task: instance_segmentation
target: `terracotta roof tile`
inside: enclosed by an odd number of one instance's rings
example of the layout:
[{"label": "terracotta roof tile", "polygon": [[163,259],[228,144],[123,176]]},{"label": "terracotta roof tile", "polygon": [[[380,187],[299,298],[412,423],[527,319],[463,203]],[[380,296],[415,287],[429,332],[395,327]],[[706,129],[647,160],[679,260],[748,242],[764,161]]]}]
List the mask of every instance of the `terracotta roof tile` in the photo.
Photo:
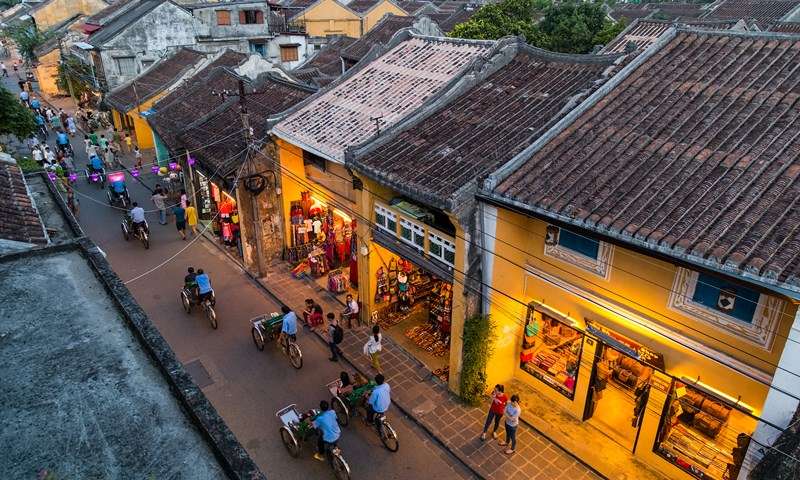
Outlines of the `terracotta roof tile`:
[{"label": "terracotta roof tile", "polygon": [[800,286],[800,108],[800,38],[766,34],[692,31],[682,29],[649,58],[639,57],[644,62],[498,185],[495,193],[547,215],[557,216],[601,233],[633,241],[698,262],[716,265],[742,274],[775,275],[777,281]]},{"label": "terracotta roof tile", "polygon": [[133,82],[129,82],[112,91],[105,100],[108,104],[122,112],[126,112],[167,88],[177,81],[191,68],[206,58],[204,53],[183,47],[176,51],[171,57],[161,60],[137,77]]},{"label": "terracotta roof tile", "polygon": [[703,8],[705,6],[700,3],[688,3],[666,2],[650,3],[645,5],[651,10],[658,10],[657,14],[653,16],[660,19],[673,20],[677,19],[686,20],[700,17],[708,11]]},{"label": "terracotta roof tile", "polygon": [[459,188],[475,182],[496,169],[521,151],[569,111],[568,104],[577,105],[576,95],[586,94],[598,85],[598,81],[618,57],[610,56],[554,54],[522,44],[514,57],[506,64],[443,107],[420,121],[410,124],[388,141],[355,156],[353,167],[375,178],[387,180],[397,189],[410,196],[432,203],[446,202]]},{"label": "terracotta roof tile", "polygon": [[390,126],[412,111],[463,71],[472,60],[488,52],[495,43],[490,41],[469,41],[454,39],[412,36],[355,72],[333,88],[322,92],[273,128],[275,135],[339,162],[343,162],[345,148],[363,142],[375,132],[376,125],[375,118],[379,116],[382,129]]},{"label": "terracotta roof tile", "polygon": [[353,0],[345,5],[349,8],[356,12],[361,14],[365,13],[383,0]]},{"label": "terracotta roof tile", "polygon": [[341,56],[352,61],[357,61],[367,54],[372,47],[376,45],[383,45],[387,44],[394,34],[403,28],[409,27],[416,21],[415,17],[390,14],[383,17],[372,29],[359,39],[345,48],[341,50]]},{"label": "terracotta roof tile", "polygon": [[783,33],[800,34],[800,22],[777,22],[768,30],[772,32]]},{"label": "terracotta roof tile", "polygon": [[23,174],[17,164],[0,158],[0,239],[39,244],[44,244],[48,241],[38,212],[29,194]]},{"label": "terracotta roof tile", "polygon": [[323,86],[328,84],[337,78],[342,75],[342,66],[341,55],[343,50],[357,41],[356,39],[344,36],[340,36],[331,38],[328,43],[311,57],[292,71],[292,75],[299,80],[319,86]]},{"label": "terracotta roof tile", "polygon": [[715,19],[735,19],[756,20],[762,27],[766,27],[779,20],[785,16],[800,5],[800,0],[724,0],[704,18]]}]

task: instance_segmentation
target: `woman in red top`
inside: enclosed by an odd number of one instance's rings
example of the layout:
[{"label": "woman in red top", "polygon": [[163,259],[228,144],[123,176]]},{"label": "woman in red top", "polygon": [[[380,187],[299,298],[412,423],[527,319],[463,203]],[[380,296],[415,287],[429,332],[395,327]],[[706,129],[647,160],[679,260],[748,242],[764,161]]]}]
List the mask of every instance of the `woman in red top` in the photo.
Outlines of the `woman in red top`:
[{"label": "woman in red top", "polygon": [[504,392],[504,386],[501,384],[497,384],[494,389],[491,396],[492,401],[480,439],[485,440],[489,426],[493,420],[494,426],[492,436],[493,438],[497,438],[497,431],[500,419],[503,417],[504,412],[508,399]]}]

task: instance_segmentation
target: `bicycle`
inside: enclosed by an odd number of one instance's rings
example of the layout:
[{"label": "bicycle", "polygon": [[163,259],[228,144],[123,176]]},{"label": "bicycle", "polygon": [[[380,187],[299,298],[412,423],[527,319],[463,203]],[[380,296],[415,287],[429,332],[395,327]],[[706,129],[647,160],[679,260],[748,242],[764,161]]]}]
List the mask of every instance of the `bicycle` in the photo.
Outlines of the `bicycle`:
[{"label": "bicycle", "polygon": [[251,319],[251,333],[255,346],[259,351],[263,351],[267,341],[271,341],[283,338],[278,342],[282,352],[289,357],[290,364],[296,369],[302,368],[303,364],[303,356],[300,348],[296,341],[288,335],[280,336],[282,325],[283,315],[276,313],[259,315]]}]

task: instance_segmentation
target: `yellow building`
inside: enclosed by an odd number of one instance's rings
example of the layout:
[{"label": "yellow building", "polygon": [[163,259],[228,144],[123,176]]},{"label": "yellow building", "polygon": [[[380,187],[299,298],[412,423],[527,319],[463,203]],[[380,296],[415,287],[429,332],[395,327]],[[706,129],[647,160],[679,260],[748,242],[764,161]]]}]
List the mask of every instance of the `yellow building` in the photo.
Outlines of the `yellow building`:
[{"label": "yellow building", "polygon": [[[304,23],[308,35],[322,37],[336,35],[341,35],[353,38],[359,38],[376,24],[382,16],[389,12],[398,15],[408,15],[405,11],[391,0],[355,0],[347,4],[334,0],[319,0],[303,7],[304,9],[292,17],[292,21],[298,21]],[[296,2],[290,6],[302,4]]]},{"label": "yellow building", "polygon": [[[609,478],[743,479],[791,419],[800,398],[797,339],[799,287],[795,279],[799,249],[790,239],[800,217],[786,202],[794,202],[795,192],[772,188],[783,182],[777,177],[759,177],[773,168],[797,168],[798,159],[785,149],[767,149],[791,122],[782,110],[731,109],[763,97],[769,103],[783,86],[763,86],[739,75],[744,64],[757,76],[773,66],[751,65],[745,50],[764,41],[759,34],[737,36],[671,30],[653,46],[485,182],[480,215],[485,309],[497,323],[498,335],[487,372],[489,384],[505,383],[507,392],[523,392],[525,420]],[[698,103],[693,80],[682,72],[703,70],[711,60],[704,54],[688,54],[681,49],[689,44],[701,51],[706,44],[721,47],[727,63],[705,87],[713,89],[735,79],[745,87]],[[670,101],[646,92],[656,86],[670,85]],[[743,126],[763,123],[771,125],[752,138]],[[770,49],[797,48],[800,40],[777,41]],[[716,122],[718,108],[731,111],[725,122]]]},{"label": "yellow building", "polygon": [[115,130],[130,132],[136,145],[141,149],[148,149],[156,147],[153,132],[146,118],[150,108],[156,101],[178,85],[182,79],[186,78],[205,66],[208,59],[205,53],[186,48],[182,48],[173,55],[156,63],[133,80],[122,85],[108,94],[105,101],[112,111],[112,117]]},{"label": "yellow building", "polygon": [[40,31],[45,31],[77,15],[82,15],[87,16],[92,15],[106,8],[109,4],[102,0],[48,0],[35,8],[30,14],[34,19],[37,26]]}]

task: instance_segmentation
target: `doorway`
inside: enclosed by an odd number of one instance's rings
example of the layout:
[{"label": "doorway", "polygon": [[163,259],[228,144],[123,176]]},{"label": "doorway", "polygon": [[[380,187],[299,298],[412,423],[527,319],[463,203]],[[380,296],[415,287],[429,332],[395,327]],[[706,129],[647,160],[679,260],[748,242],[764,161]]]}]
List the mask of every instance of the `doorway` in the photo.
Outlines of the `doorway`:
[{"label": "doorway", "polygon": [[642,419],[646,409],[653,369],[634,358],[607,345],[599,343],[583,420],[589,421],[603,433],[617,443],[633,452],[635,450]]}]

